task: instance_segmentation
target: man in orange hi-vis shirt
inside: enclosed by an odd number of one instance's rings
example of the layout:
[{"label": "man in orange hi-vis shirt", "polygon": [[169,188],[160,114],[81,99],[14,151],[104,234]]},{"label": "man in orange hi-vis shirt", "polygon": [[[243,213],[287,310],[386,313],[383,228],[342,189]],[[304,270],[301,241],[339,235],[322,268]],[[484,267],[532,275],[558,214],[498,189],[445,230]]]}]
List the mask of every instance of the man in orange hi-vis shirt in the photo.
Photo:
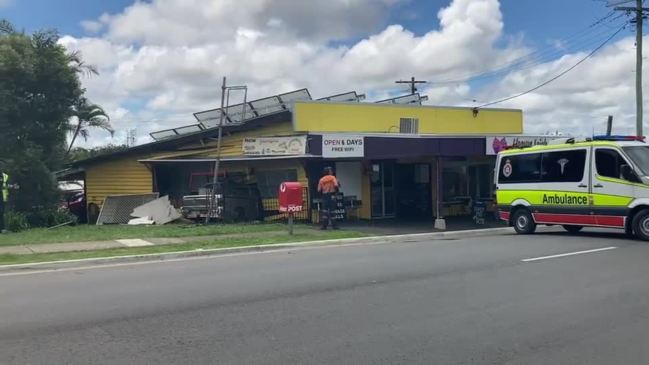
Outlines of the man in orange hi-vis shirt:
[{"label": "man in orange hi-vis shirt", "polygon": [[319,180],[318,187],[318,192],[322,194],[321,230],[326,230],[330,222],[333,229],[337,229],[336,221],[333,216],[333,212],[335,209],[335,196],[340,186],[336,178],[333,174],[333,171],[331,167],[326,167],[324,170],[324,176]]}]

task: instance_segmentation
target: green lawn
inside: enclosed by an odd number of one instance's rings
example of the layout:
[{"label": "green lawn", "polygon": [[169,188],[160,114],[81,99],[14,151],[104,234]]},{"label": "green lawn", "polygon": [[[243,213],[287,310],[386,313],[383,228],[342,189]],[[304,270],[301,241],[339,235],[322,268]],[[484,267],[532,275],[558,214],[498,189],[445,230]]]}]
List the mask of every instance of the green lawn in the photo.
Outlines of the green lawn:
[{"label": "green lawn", "polygon": [[[321,232],[312,230],[299,233],[292,236],[282,235],[249,238],[243,237],[239,238],[212,240],[191,243],[130,248],[122,248],[91,251],[80,251],[60,253],[14,255],[10,254],[0,255],[0,265],[54,261],[117,256],[122,256],[196,250],[257,245],[270,245],[275,244],[319,240],[364,237],[365,234],[353,231],[329,231]],[[275,226],[263,225],[249,227],[265,227],[270,228]],[[213,230],[204,234],[214,234]],[[236,225],[226,229],[235,229]],[[286,228],[279,225],[280,230]],[[152,237],[150,236],[136,236],[140,237]],[[224,226],[223,230],[230,226]],[[211,227],[215,229],[219,227]]]},{"label": "green lawn", "polygon": [[36,228],[16,233],[0,234],[0,246],[47,243],[53,243],[87,241],[98,241],[131,238],[181,237],[250,233],[276,231],[288,229],[285,224],[251,224],[193,225],[169,224],[170,225],[154,226],[103,225],[99,226],[93,225],[82,225],[67,227],[62,227],[49,230],[42,228]]}]

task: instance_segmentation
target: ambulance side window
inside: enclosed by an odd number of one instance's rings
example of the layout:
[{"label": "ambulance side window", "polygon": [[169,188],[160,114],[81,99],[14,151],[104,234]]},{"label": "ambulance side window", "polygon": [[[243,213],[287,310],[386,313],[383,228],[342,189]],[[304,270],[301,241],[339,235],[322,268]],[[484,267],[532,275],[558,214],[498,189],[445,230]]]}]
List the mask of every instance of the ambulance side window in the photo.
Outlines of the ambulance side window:
[{"label": "ambulance side window", "polygon": [[503,156],[499,167],[498,178],[499,183],[514,183],[537,182],[541,179],[541,153],[532,153],[530,154],[526,154],[507,156]]},{"label": "ambulance side window", "polygon": [[582,181],[585,169],[586,155],[586,149],[581,149],[579,150],[574,150],[556,151],[543,153],[542,160],[542,182],[577,182]]},{"label": "ambulance side window", "polygon": [[597,174],[601,176],[606,177],[618,179],[623,179],[621,175],[621,166],[627,163],[622,157],[616,150],[612,149],[597,149],[595,155],[595,159]]}]

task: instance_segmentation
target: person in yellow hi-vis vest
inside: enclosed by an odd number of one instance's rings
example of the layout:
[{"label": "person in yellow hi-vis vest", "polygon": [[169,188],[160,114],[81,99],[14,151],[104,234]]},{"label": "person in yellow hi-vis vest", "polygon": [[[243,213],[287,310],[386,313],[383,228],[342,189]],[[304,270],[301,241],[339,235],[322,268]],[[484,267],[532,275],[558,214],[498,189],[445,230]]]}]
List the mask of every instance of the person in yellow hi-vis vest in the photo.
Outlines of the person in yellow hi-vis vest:
[{"label": "person in yellow hi-vis vest", "polygon": [[9,189],[16,189],[19,187],[14,184],[9,184],[9,176],[7,173],[0,171],[0,185],[1,189],[0,202],[0,233],[3,233],[5,230],[5,223],[4,216],[6,204],[8,200],[9,194]]}]

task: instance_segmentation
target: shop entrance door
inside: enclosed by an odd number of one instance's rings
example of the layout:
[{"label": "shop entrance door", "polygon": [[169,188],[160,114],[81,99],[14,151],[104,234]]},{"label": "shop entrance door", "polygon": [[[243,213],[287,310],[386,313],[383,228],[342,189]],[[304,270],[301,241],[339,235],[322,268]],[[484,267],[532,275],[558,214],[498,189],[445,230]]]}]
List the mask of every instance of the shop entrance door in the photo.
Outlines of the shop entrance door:
[{"label": "shop entrance door", "polygon": [[430,220],[432,216],[432,193],[430,179],[430,164],[419,163],[415,164],[396,164],[395,170],[396,217],[400,219],[417,220]]},{"label": "shop entrance door", "polygon": [[395,200],[394,177],[394,162],[382,161],[380,162],[373,162],[371,165],[370,182],[371,190],[371,206],[372,218],[390,218],[395,216]]}]

